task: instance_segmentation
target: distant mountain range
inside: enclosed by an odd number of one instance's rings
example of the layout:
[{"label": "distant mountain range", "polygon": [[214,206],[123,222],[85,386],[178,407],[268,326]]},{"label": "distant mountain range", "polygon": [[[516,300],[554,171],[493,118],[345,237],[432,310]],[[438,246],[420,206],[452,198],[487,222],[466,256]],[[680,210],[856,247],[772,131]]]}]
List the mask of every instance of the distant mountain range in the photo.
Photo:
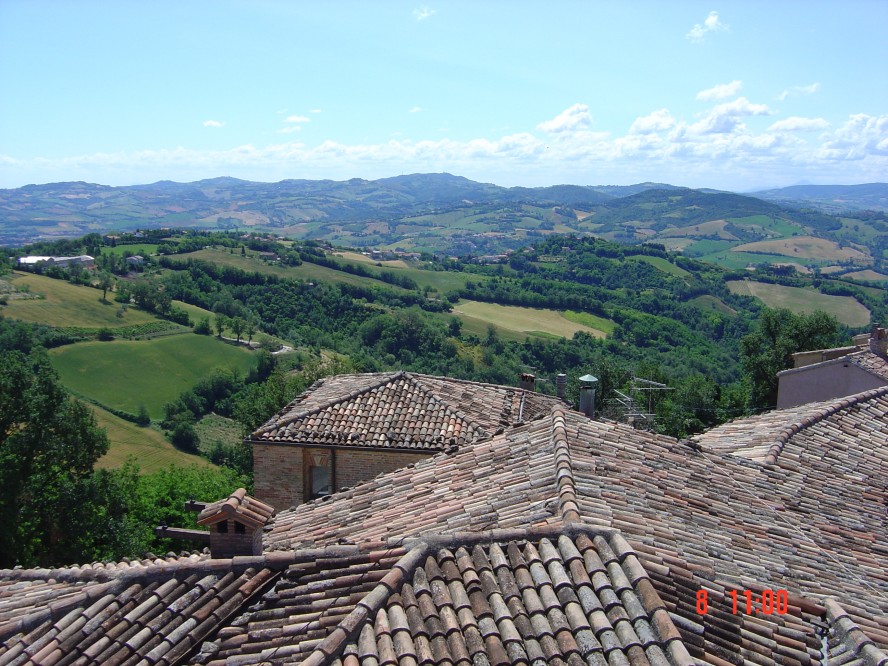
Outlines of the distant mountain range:
[{"label": "distant mountain range", "polygon": [[888,212],[888,183],[870,183],[855,185],[799,185],[776,189],[754,192],[751,196],[791,206],[807,206],[829,213],[837,213],[861,210]]},{"label": "distant mountain range", "polygon": [[286,180],[276,183],[260,183],[225,177],[186,183],[163,181],[146,185],[118,187],[75,182],[34,185],[0,191],[0,245],[20,245],[42,239],[79,236],[91,232],[108,232],[165,227],[270,231],[291,237],[323,239],[350,246],[395,247],[456,253],[485,253],[526,245],[529,238],[550,233],[591,233],[623,242],[658,241],[684,251],[696,241],[722,242],[689,249],[696,257],[737,244],[796,235],[840,233],[843,224],[838,218],[816,211],[824,208],[847,215],[853,208],[888,211],[888,183],[853,186],[800,186],[745,195],[711,190],[696,190],[659,183],[644,183],[628,186],[600,186],[502,187],[443,173],[406,175],[376,180]]}]

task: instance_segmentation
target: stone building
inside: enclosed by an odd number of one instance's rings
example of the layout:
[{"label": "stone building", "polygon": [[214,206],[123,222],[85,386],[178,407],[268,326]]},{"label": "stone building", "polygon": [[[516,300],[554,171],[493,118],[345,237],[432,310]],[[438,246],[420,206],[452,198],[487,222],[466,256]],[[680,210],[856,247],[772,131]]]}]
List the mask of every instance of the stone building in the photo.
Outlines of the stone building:
[{"label": "stone building", "polygon": [[554,397],[533,392],[531,380],[525,380],[524,389],[403,372],[336,376],[318,381],[245,440],[253,448],[255,492],[258,498],[277,507],[286,507],[326,495],[376,476],[414,463],[445,450],[454,450],[466,444],[488,438],[504,430],[538,417],[564,402]]}]

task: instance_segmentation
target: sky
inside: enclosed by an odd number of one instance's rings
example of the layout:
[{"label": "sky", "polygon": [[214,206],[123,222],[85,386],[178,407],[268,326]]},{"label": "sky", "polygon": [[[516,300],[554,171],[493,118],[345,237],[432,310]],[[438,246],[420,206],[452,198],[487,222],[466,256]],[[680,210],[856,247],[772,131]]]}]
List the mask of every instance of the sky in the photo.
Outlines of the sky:
[{"label": "sky", "polygon": [[123,186],[165,180],[185,182],[225,175],[250,180],[379,178],[412,173],[446,172],[503,186],[622,185],[649,181],[743,192],[799,184],[888,182],[888,0],[673,1],[611,0],[334,1],[230,0],[0,0],[0,189],[67,180]]}]

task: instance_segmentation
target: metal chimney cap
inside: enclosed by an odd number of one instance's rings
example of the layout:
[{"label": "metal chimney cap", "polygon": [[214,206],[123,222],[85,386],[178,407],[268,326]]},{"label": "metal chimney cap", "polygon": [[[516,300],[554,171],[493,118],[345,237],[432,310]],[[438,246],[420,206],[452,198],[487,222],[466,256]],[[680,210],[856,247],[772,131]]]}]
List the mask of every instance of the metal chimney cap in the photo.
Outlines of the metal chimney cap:
[{"label": "metal chimney cap", "polygon": [[585,383],[593,383],[598,382],[598,378],[594,377],[590,373],[579,378],[579,381]]}]

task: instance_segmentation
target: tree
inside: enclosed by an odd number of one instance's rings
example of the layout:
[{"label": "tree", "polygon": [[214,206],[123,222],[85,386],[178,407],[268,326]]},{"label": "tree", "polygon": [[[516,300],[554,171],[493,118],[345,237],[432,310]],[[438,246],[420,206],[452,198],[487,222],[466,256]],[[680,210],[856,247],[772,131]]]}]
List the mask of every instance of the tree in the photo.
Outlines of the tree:
[{"label": "tree", "polygon": [[214,323],[217,335],[221,340],[222,334],[227,324],[227,318],[221,314],[217,314]]},{"label": "tree", "polygon": [[230,325],[236,337],[238,343],[245,327],[245,321],[240,317],[235,317],[230,320]]},{"label": "tree", "polygon": [[248,337],[248,344],[251,346],[253,335],[255,334],[257,327],[257,322],[254,316],[251,314],[247,319],[245,325],[245,332]]},{"label": "tree", "polygon": [[762,313],[758,328],[741,339],[741,362],[745,377],[750,386],[749,407],[753,409],[773,408],[777,405],[778,372],[793,367],[793,353],[840,346],[847,337],[847,331],[834,317],[821,311],[797,315],[786,309],[773,309],[765,308]]},{"label": "tree", "polygon": [[84,519],[100,508],[87,505],[66,507],[65,497],[83,494],[93,479],[93,463],[109,449],[108,437],[98,428],[92,411],[82,403],[69,397],[61,386],[45,355],[39,350],[29,356],[17,351],[6,352],[0,358],[0,488],[0,519],[6,527],[0,533],[0,566],[29,565],[56,561],[61,552],[69,552],[65,544],[71,521],[77,516]]},{"label": "tree", "polygon": [[99,286],[103,291],[102,301],[106,301],[107,291],[113,286],[114,282],[113,278],[110,273],[106,271],[102,271],[99,275]]}]

